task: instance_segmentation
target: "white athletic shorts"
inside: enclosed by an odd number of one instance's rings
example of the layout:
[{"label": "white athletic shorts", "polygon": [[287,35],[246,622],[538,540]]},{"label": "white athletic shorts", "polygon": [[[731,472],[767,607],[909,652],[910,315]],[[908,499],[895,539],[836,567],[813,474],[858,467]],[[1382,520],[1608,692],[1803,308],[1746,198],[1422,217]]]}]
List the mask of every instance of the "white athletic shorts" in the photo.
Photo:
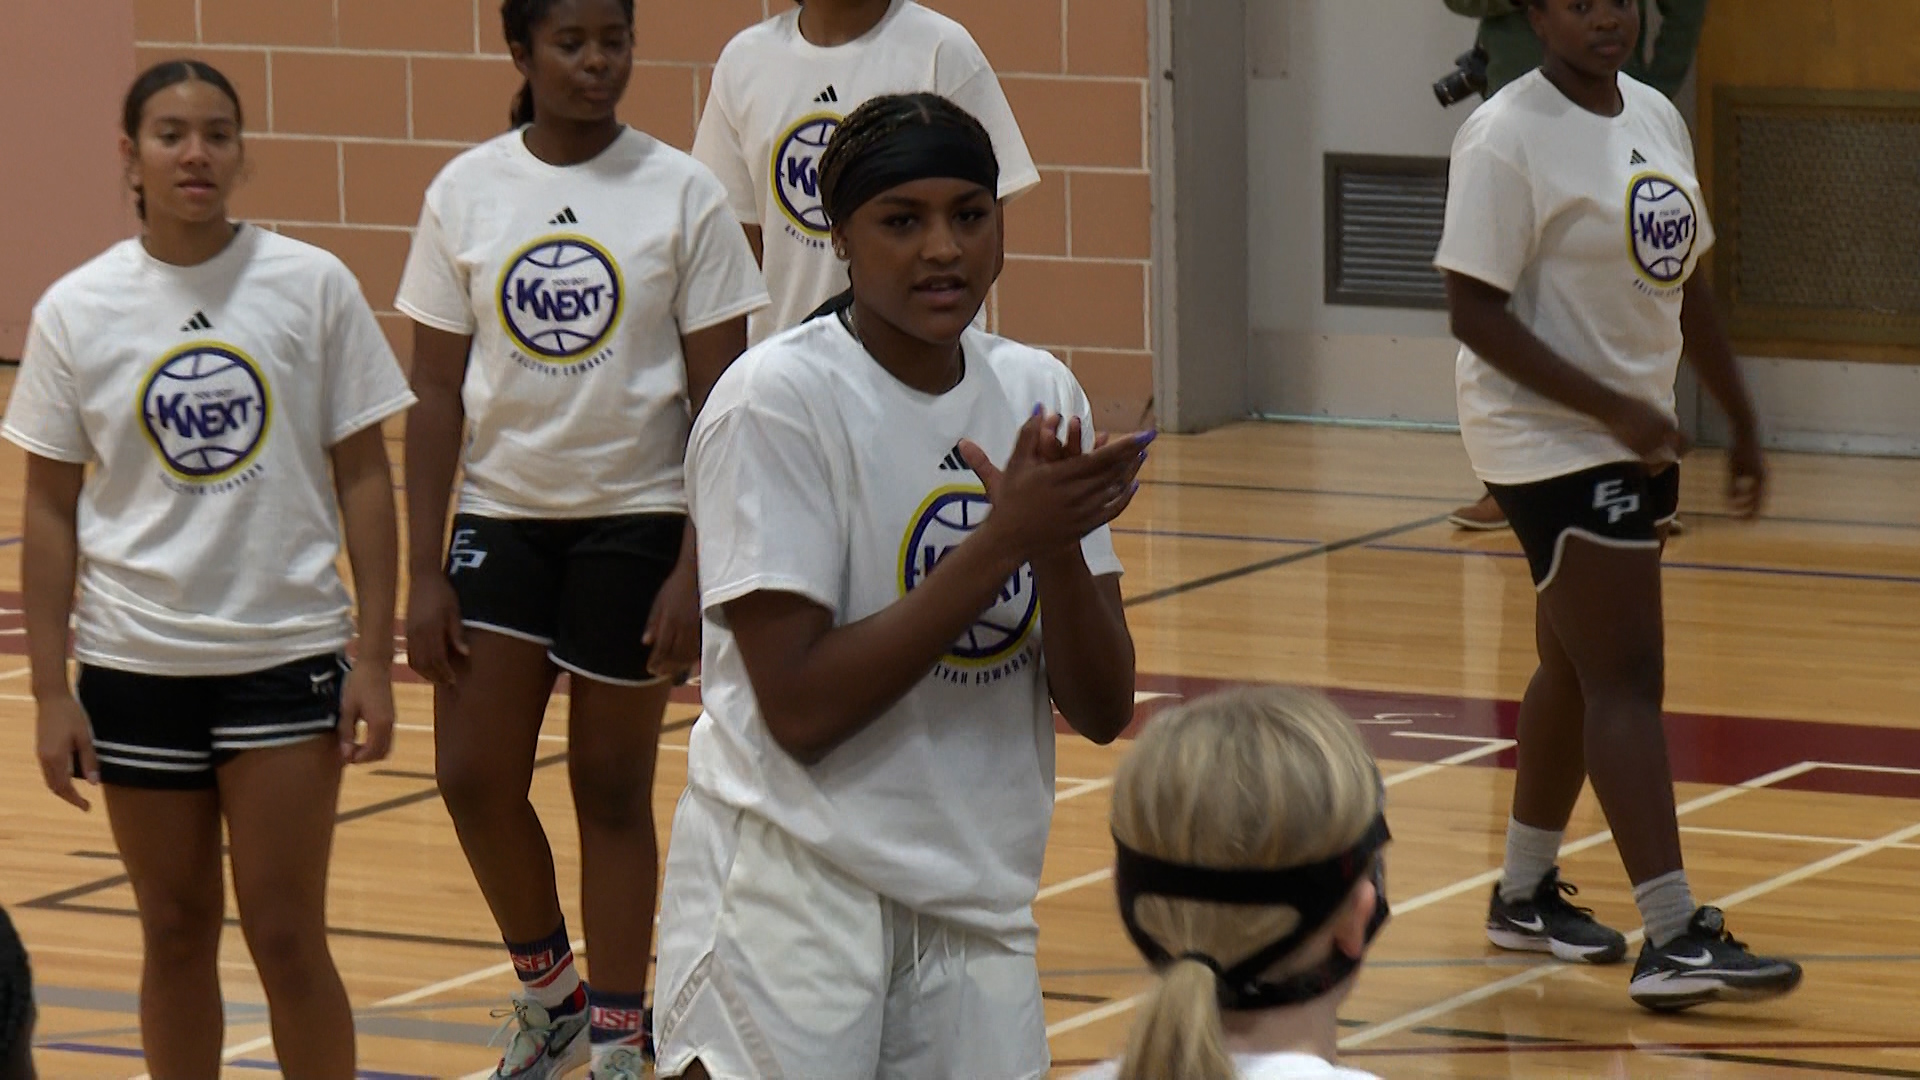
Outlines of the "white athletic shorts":
[{"label": "white athletic shorts", "polygon": [[659,1078],[678,1077],[697,1059],[716,1080],[1026,1080],[1043,1076],[1051,1067],[1036,959],[951,923],[920,915],[867,889],[764,820],[687,789],[676,809],[663,881],[655,998]]}]

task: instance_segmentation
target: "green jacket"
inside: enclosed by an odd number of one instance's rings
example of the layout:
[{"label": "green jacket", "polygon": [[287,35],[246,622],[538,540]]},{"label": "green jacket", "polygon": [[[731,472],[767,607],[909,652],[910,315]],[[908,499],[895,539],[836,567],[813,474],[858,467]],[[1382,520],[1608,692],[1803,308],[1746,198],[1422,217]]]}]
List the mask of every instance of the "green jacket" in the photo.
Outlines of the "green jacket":
[{"label": "green jacket", "polygon": [[[1452,12],[1481,20],[1477,41],[1488,52],[1488,95],[1539,65],[1544,51],[1527,18],[1525,0],[1443,0]],[[1652,86],[1670,98],[1679,91],[1692,64],[1700,36],[1708,0],[1655,0],[1663,21],[1649,58],[1644,47],[1622,68],[1628,75]],[[1639,0],[1645,26],[1647,0]]]}]

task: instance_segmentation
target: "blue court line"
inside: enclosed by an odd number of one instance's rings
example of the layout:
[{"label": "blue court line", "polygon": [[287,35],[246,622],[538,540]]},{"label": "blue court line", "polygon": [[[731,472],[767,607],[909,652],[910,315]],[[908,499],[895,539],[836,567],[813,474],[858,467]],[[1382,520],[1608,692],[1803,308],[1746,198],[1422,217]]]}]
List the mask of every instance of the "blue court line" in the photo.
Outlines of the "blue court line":
[{"label": "blue court line", "polygon": [[[1663,560],[1663,568],[1708,572],[1902,584],[1920,584],[1920,576],[1845,571],[1748,566],[1668,560]],[[1380,543],[1366,546],[1366,550],[1376,550],[1409,553],[1468,556],[1503,559],[1522,559],[1524,555],[1517,552],[1491,551],[1434,546]]]},{"label": "blue court line", "polygon": [[22,542],[23,537],[15,536],[14,537],[0,538],[0,547],[10,546]]},{"label": "blue court line", "polygon": [[[144,1053],[141,1049],[80,1043],[42,1043],[35,1048],[41,1050],[129,1058],[142,1058]],[[357,1080],[435,1080],[432,1076],[363,1070],[356,1073]],[[228,1067],[260,1071],[279,1072],[279,1065],[275,1062],[250,1059],[241,1059],[223,1063]]]},{"label": "blue court line", "polygon": [[1312,547],[1326,542],[1322,540],[1279,537],[1247,536],[1242,535],[1145,528],[1115,528],[1109,530],[1116,535],[1135,535],[1160,538],[1196,539],[1241,542],[1269,543],[1283,545]]},{"label": "blue court line", "polygon": [[[1284,495],[1314,496],[1441,504],[1459,504],[1472,496],[1464,494],[1456,497],[1430,496],[1359,490],[1220,482],[1144,479],[1139,482],[1145,486],[1231,491]],[[1770,523],[1920,531],[1920,523],[1826,517],[1784,515],[1768,512],[1759,520]],[[1740,515],[1725,511],[1701,509],[1682,505],[1681,516],[1733,520],[1744,520]]]},{"label": "blue court line", "polygon": [[[1665,568],[1689,571],[1899,584],[1920,584],[1920,576],[1847,571],[1750,566],[1684,561],[1667,559],[1662,564]],[[1323,542],[1303,539],[1174,530],[1113,528],[1115,534],[1162,538],[1198,539],[1298,546],[1312,546]],[[1524,559],[1523,553],[1440,546],[1379,542],[1364,545],[1359,549],[1403,553],[1466,556],[1500,559]]]}]

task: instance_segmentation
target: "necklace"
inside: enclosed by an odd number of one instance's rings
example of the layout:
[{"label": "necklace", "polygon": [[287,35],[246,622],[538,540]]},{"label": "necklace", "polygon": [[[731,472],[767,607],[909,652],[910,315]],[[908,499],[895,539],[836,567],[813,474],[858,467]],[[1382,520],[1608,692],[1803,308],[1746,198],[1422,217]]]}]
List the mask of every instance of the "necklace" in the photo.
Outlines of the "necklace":
[{"label": "necklace", "polygon": [[[850,306],[839,313],[840,319],[858,345],[878,363],[879,359],[866,344],[858,326],[854,308]],[[960,369],[959,373],[948,386],[934,393],[944,393],[957,387],[965,378],[966,364],[964,350],[957,350]]]}]

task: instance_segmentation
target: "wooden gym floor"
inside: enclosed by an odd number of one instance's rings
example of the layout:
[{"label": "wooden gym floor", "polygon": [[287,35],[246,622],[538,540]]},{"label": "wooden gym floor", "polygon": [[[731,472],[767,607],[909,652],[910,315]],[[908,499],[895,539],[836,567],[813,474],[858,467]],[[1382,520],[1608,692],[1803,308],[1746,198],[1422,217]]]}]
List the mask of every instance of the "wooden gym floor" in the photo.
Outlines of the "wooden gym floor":
[{"label": "wooden gym floor", "polygon": [[[1200,437],[1161,439],[1141,494],[1116,531],[1140,659],[1140,715],[1231,680],[1324,686],[1359,717],[1390,778],[1390,886],[1396,912],[1343,1014],[1348,1062],[1389,1077],[1920,1077],[1920,925],[1909,921],[1920,858],[1920,462],[1778,456],[1772,513],[1754,525],[1721,514],[1719,460],[1699,453],[1687,465],[1681,535],[1667,552],[1670,729],[1690,872],[1698,896],[1726,908],[1740,937],[1806,963],[1804,989],[1779,1003],[1658,1018],[1625,999],[1628,966],[1585,970],[1491,951],[1479,929],[1500,856],[1510,790],[1515,703],[1532,668],[1532,591],[1512,536],[1456,534],[1443,515],[1477,490],[1453,436],[1248,424]],[[403,728],[391,760],[350,773],[341,802],[330,898],[334,949],[359,1015],[363,1077],[483,1077],[498,1053],[486,1045],[513,980],[433,786],[429,693],[411,680],[398,688]],[[59,1080],[139,1077],[136,995],[139,939],[131,899],[101,811],[81,815],[43,791],[34,762],[18,597],[20,451],[0,453],[0,711],[9,735],[0,762],[0,894],[32,949],[41,1004],[41,1074]],[[1120,1047],[1145,980],[1113,910],[1105,820],[1112,770],[1124,751],[1062,737],[1056,819],[1037,910],[1049,1032],[1059,1076]],[[1569,831],[1565,873],[1607,922],[1637,929],[1628,886],[1590,795]],[[222,968],[229,1010],[227,1078],[274,1076],[259,987],[236,927],[229,925]],[[578,863],[564,782],[564,702],[551,717],[533,795],[552,833],[573,927]],[[698,711],[691,690],[670,712],[655,795],[662,837],[684,778],[686,731]]]}]

